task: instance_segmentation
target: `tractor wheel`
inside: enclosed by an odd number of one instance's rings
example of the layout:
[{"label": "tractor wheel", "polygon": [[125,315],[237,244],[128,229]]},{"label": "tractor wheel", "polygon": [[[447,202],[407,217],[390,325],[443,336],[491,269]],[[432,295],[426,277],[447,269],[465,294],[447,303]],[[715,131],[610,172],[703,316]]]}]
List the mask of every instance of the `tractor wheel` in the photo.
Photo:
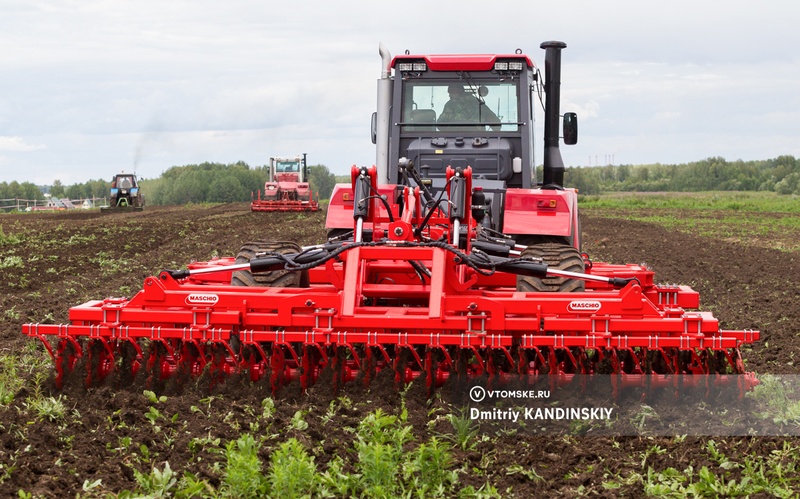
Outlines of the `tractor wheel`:
[{"label": "tractor wheel", "polygon": [[[521,253],[521,257],[541,258],[550,268],[579,273],[585,273],[585,264],[582,256],[577,249],[569,245],[560,243],[544,243],[530,245]],[[581,292],[585,290],[584,281],[559,277],[550,277],[540,278],[528,276],[517,276],[517,291],[534,292]]]},{"label": "tractor wheel", "polygon": [[[280,270],[252,274],[249,270],[239,270],[232,273],[231,285],[240,286],[283,287],[309,287],[308,271],[295,272]],[[236,264],[248,263],[260,254],[267,253],[298,253],[302,250],[297,244],[290,242],[255,241],[244,244],[236,258]]]}]

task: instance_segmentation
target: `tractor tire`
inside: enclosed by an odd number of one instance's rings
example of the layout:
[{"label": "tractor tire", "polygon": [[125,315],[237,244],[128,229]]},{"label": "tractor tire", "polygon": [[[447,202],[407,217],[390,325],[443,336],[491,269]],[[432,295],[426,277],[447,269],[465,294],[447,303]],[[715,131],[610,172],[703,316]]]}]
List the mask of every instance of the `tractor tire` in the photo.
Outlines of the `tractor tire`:
[{"label": "tractor tire", "polygon": [[[541,258],[550,268],[579,273],[585,273],[585,264],[582,256],[577,249],[569,245],[560,243],[544,243],[530,245],[521,253],[521,257]],[[585,290],[585,281],[560,277],[549,277],[541,278],[529,276],[518,276],[516,288],[518,291],[531,292],[581,292]]]},{"label": "tractor tire", "polygon": [[[295,272],[284,270],[279,270],[252,274],[249,270],[239,270],[232,273],[231,284],[237,286],[282,287],[309,287],[308,271]],[[302,250],[297,244],[290,242],[256,241],[245,243],[241,248],[236,258],[236,264],[248,263],[260,253],[298,253]]]}]

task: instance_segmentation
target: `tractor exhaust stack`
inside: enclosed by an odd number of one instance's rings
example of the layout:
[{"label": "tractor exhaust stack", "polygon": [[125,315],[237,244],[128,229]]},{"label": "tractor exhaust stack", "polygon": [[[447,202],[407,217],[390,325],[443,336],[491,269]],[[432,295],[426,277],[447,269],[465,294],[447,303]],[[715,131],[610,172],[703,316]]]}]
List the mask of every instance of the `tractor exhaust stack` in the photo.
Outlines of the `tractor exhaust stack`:
[{"label": "tractor exhaust stack", "polygon": [[546,41],[539,46],[545,50],[545,81],[544,86],[546,97],[544,132],[544,139],[545,145],[543,167],[543,186],[563,186],[564,165],[559,146],[560,91],[561,77],[561,50],[566,48],[566,43],[559,41]]}]

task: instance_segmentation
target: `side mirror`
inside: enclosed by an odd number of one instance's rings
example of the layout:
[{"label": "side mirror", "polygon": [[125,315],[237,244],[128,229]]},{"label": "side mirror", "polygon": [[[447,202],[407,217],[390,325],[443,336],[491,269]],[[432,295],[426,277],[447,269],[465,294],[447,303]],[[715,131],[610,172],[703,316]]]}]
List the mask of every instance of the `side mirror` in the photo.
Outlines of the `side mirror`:
[{"label": "side mirror", "polygon": [[377,138],[377,112],[373,112],[375,113],[372,113],[371,122],[371,140],[373,144],[376,144]]},{"label": "side mirror", "polygon": [[578,137],[578,127],[577,114],[570,112],[563,115],[563,134],[564,143],[568,145],[573,145],[577,143]]}]

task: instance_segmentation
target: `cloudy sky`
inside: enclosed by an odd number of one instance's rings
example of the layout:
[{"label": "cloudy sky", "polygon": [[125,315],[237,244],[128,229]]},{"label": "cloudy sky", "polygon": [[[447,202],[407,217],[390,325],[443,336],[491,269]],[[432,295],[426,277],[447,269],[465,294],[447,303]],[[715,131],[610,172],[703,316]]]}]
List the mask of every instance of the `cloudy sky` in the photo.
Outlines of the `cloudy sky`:
[{"label": "cloudy sky", "polygon": [[362,2],[356,1],[190,0],[0,0],[0,180],[51,184],[56,178],[67,184],[111,176],[122,169],[151,179],[172,166],[203,162],[266,164],[269,157],[307,152],[310,164],[322,163],[341,175],[353,164],[374,164],[375,153],[369,138],[369,122],[376,103],[376,81],[380,75],[379,41],[395,55],[407,49],[415,53],[508,53],[520,48],[540,64],[544,58],[539,43],[556,38],[569,44],[563,55],[562,110],[578,112],[581,132],[578,145],[561,148],[567,165],[682,163],[717,155],[729,160],[765,159],[784,154],[800,155],[800,3],[794,0],[592,1],[444,1]]}]

